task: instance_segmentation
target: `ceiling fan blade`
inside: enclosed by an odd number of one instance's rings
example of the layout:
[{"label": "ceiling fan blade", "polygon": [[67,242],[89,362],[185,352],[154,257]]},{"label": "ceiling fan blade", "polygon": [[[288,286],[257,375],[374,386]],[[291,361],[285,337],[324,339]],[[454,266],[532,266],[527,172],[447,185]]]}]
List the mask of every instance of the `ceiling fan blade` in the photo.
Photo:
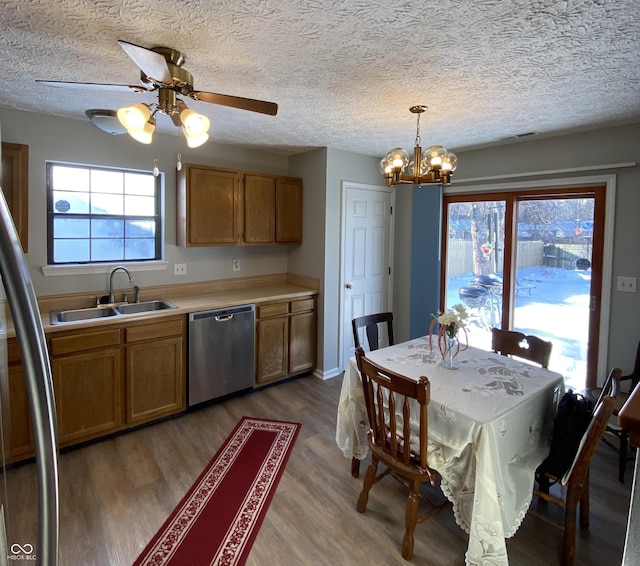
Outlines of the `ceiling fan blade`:
[{"label": "ceiling fan blade", "polygon": [[129,92],[133,91],[142,92],[149,92],[154,89],[148,89],[142,86],[136,85],[107,84],[58,81],[36,80],[36,82],[49,86],[70,88],[92,90],[105,90],[124,91]]},{"label": "ceiling fan blade", "polygon": [[275,103],[245,98],[200,91],[194,91],[188,95],[197,100],[225,106],[251,111],[274,116],[277,115],[278,105]]},{"label": "ceiling fan blade", "polygon": [[120,40],[118,40],[119,45],[123,48],[128,55],[146,76],[159,82],[170,85],[173,84],[173,79],[164,56],[152,50]]}]

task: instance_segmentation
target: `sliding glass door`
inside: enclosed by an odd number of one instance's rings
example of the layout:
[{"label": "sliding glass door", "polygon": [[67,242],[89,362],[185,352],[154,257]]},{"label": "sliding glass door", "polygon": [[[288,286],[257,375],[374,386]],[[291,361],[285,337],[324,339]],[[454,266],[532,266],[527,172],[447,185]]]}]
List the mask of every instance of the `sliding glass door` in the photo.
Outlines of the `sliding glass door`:
[{"label": "sliding glass door", "polygon": [[444,196],[444,252],[441,308],[449,308],[458,303],[466,304],[470,314],[468,337],[470,344],[490,350],[490,328],[496,326],[536,335],[553,342],[550,368],[562,373],[569,386],[581,389],[596,369],[601,282],[604,211],[604,187],[591,187],[564,190]]}]

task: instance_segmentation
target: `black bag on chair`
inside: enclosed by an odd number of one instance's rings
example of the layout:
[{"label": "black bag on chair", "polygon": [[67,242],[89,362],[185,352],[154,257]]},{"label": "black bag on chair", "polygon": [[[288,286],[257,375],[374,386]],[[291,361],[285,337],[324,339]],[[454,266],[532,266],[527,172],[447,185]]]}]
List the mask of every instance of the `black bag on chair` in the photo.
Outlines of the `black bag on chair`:
[{"label": "black bag on chair", "polygon": [[558,478],[562,478],[572,464],[579,447],[581,440],[591,421],[593,412],[593,403],[581,395],[569,390],[560,400],[554,422],[549,455],[538,468],[538,473],[549,473]]}]

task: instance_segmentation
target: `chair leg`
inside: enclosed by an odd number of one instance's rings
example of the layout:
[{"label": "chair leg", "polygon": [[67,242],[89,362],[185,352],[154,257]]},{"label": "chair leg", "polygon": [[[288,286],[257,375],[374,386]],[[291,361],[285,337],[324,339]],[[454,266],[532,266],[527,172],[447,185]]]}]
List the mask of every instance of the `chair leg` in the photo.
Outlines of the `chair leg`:
[{"label": "chair leg", "polygon": [[419,502],[418,492],[420,488],[420,482],[411,481],[409,494],[407,499],[406,514],[405,516],[406,530],[403,540],[402,547],[402,555],[404,559],[411,560],[413,556],[414,544],[414,532],[417,521]]},{"label": "chair leg", "polygon": [[366,509],[369,492],[374,482],[377,472],[378,462],[379,461],[372,456],[371,461],[367,469],[363,483],[363,488],[359,496],[356,507],[358,512],[363,513]]},{"label": "chair leg", "polygon": [[[582,495],[580,499],[580,523],[581,527],[588,528],[589,526],[589,486],[587,482]],[[586,481],[588,482],[588,477]]]},{"label": "chair leg", "polygon": [[624,484],[624,478],[626,467],[627,456],[628,438],[628,432],[623,429],[620,432],[619,462],[619,481]]},{"label": "chair leg", "polygon": [[573,566],[575,555],[576,518],[576,509],[578,502],[576,498],[568,495],[566,503],[564,522],[564,532],[563,543],[562,566]]},{"label": "chair leg", "polygon": [[359,477],[360,464],[360,460],[354,457],[353,457],[351,461],[351,473],[352,477],[357,478]]}]

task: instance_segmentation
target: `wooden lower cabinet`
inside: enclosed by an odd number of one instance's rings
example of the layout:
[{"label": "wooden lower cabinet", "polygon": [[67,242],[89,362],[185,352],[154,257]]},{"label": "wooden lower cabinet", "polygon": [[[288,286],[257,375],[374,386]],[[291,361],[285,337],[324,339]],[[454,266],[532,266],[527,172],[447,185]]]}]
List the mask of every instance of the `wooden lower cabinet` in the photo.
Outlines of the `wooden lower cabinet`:
[{"label": "wooden lower cabinet", "polygon": [[123,405],[122,400],[123,378],[120,328],[106,328],[98,331],[71,331],[53,335],[49,341],[49,347],[54,386],[59,443],[61,447],[88,440],[120,430],[123,424]]},{"label": "wooden lower cabinet", "polygon": [[256,335],[256,387],[275,382],[301,373],[314,368],[316,361],[316,341],[317,331],[316,298],[311,297],[289,301],[258,305],[257,310]]},{"label": "wooden lower cabinet", "polygon": [[316,313],[315,311],[300,314],[292,315],[290,319],[290,342],[289,371],[292,373],[297,373],[315,368],[316,358],[316,342],[317,330]]},{"label": "wooden lower cabinet", "polygon": [[9,460],[14,461],[19,459],[32,457],[34,454],[34,445],[32,428],[29,410],[29,405],[24,372],[22,364],[12,364],[9,359],[8,375],[9,379],[10,405],[10,433]]},{"label": "wooden lower cabinet", "polygon": [[[181,315],[153,323],[139,322],[104,327],[100,330],[71,330],[51,334],[48,339],[55,398],[59,447],[67,447],[184,411],[186,407],[184,337],[186,317]],[[34,449],[26,386],[16,338],[7,340],[8,350],[11,429],[9,458],[12,462],[34,457]]]},{"label": "wooden lower cabinet", "polygon": [[288,316],[257,321],[257,342],[256,355],[257,359],[256,384],[263,385],[287,377],[288,373],[288,337],[289,321]]},{"label": "wooden lower cabinet", "polygon": [[122,410],[122,369],[120,348],[107,348],[96,351],[79,353],[53,359],[52,366],[58,426],[59,446],[64,446],[81,441],[87,440],[119,430],[123,425]]},{"label": "wooden lower cabinet", "polygon": [[179,412],[185,409],[186,400],[184,382],[184,370],[185,360],[183,342],[184,321],[180,319],[126,328],[125,368],[126,382],[126,425],[137,425]]}]

